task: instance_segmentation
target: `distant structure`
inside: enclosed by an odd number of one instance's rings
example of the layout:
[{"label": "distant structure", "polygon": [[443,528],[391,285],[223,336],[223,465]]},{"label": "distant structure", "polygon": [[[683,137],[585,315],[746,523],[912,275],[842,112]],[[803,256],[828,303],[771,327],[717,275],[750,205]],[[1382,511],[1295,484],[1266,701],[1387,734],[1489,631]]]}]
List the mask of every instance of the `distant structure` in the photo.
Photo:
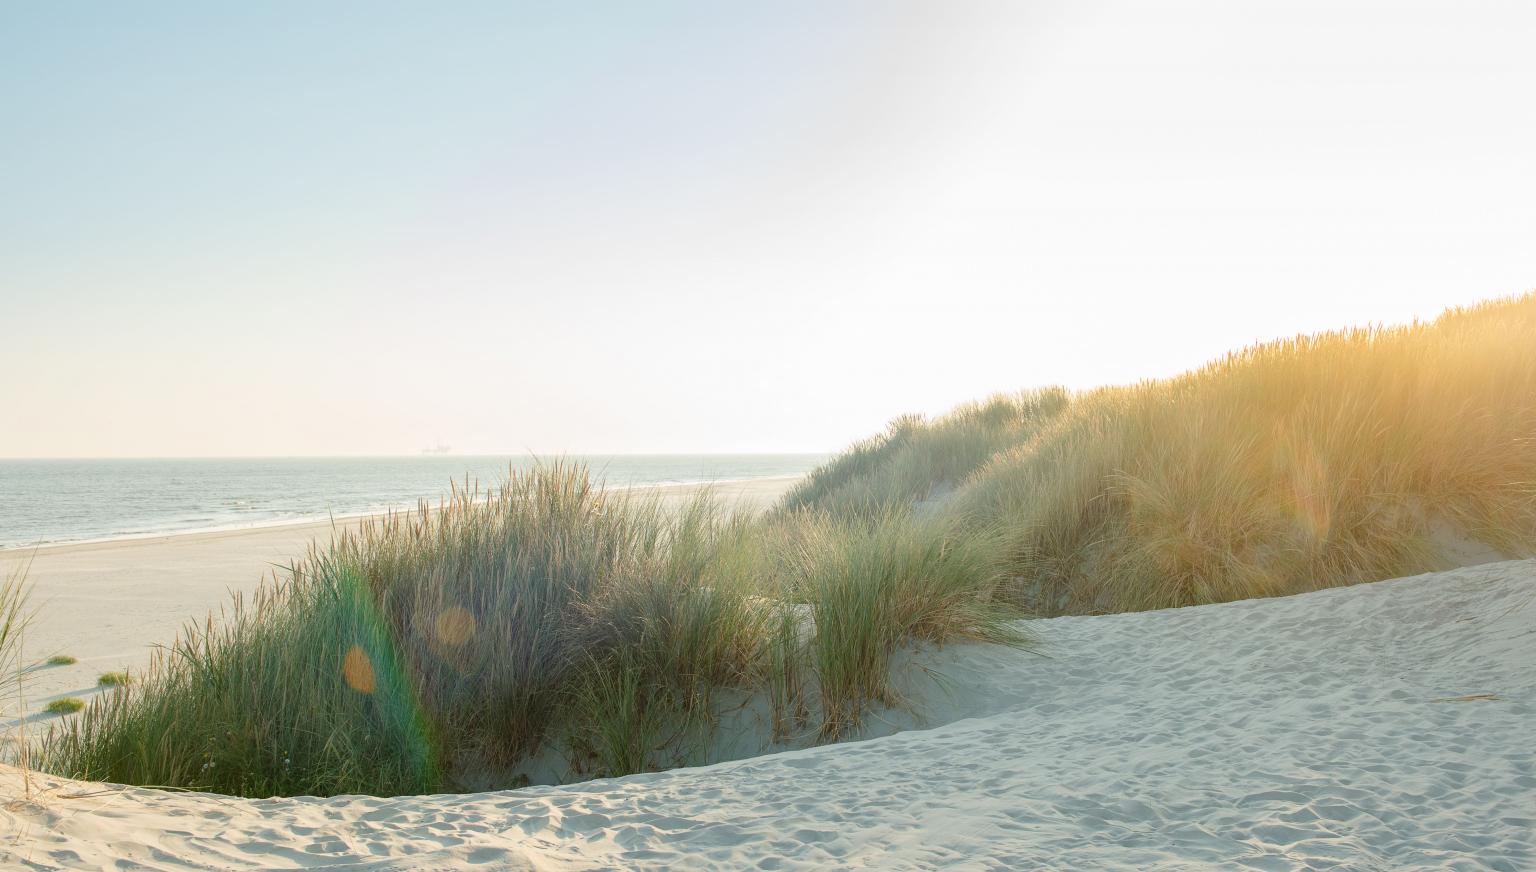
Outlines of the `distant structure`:
[{"label": "distant structure", "polygon": [[450,453],[451,447],[440,442],[432,447],[420,449],[422,454],[431,455],[441,455]]}]

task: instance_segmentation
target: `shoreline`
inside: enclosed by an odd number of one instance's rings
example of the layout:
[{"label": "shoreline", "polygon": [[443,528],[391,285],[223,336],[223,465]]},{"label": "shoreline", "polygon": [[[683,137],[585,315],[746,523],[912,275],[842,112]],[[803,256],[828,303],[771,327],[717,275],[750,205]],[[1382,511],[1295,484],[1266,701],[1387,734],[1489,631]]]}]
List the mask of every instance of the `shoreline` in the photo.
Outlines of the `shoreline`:
[{"label": "shoreline", "polygon": [[[25,552],[41,553],[61,549],[150,541],[161,541],[179,537],[213,536],[258,532],[291,527],[319,527],[407,512],[415,512],[423,500],[435,505],[431,498],[422,498],[413,504],[335,513],[327,515],[305,515],[296,517],[200,527],[58,540],[28,544],[0,545],[0,562]],[[627,492],[654,491],[663,499],[673,496],[672,490],[691,494],[697,491],[714,487],[763,483],[788,484],[799,481],[804,475],[743,478],[604,486],[602,490]]]}]

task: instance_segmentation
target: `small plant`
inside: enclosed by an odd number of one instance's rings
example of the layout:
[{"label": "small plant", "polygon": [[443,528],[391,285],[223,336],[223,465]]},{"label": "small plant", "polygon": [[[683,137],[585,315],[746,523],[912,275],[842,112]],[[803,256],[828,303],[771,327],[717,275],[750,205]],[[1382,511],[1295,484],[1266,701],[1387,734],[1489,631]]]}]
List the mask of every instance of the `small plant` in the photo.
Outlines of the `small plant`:
[{"label": "small plant", "polygon": [[127,672],[108,672],[101,674],[98,678],[98,686],[105,687],[114,687],[125,686],[130,683],[130,678]]},{"label": "small plant", "polygon": [[67,697],[51,701],[45,707],[46,712],[59,715],[70,714],[81,711],[85,706],[82,700],[72,697]]},{"label": "small plant", "polygon": [[60,654],[49,657],[45,663],[49,666],[60,666],[71,665],[77,663],[77,658],[66,654]]}]

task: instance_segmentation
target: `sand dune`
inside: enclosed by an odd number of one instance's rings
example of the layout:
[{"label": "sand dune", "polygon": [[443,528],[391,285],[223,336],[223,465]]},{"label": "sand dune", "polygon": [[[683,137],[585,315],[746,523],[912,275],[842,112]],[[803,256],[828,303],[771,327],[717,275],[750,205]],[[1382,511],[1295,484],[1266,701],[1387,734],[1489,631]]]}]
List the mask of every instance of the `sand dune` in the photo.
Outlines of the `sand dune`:
[{"label": "sand dune", "polygon": [[[972,868],[1533,869],[1536,857],[1536,561],[1516,561],[1290,597],[1157,612],[1041,621],[1045,656],[976,646],[951,647],[926,661],[946,672],[949,692],[923,700],[932,727],[854,743],[578,785],[459,796],[243,800],[35,778],[33,800],[12,801],[0,814],[9,864],[22,868],[527,868]],[[2,789],[19,794],[22,780],[10,770]]]},{"label": "sand dune", "polygon": [[[25,567],[37,616],[24,642],[30,661],[62,653],[78,658],[74,665],[35,670],[27,685],[25,712],[37,713],[49,700],[64,696],[84,697],[96,691],[96,679],[102,672],[141,669],[149,664],[153,645],[170,643],[187,623],[229,604],[231,592],[252,593],[265,575],[303,555],[311,540],[328,541],[336,531],[355,527],[362,519],[354,517],[335,521],[314,522],[30,548],[0,549],[0,577]],[[710,484],[720,500],[745,507],[767,507],[798,480],[796,476]],[[678,503],[695,496],[704,485],[674,485],[636,489],[636,493]]]}]

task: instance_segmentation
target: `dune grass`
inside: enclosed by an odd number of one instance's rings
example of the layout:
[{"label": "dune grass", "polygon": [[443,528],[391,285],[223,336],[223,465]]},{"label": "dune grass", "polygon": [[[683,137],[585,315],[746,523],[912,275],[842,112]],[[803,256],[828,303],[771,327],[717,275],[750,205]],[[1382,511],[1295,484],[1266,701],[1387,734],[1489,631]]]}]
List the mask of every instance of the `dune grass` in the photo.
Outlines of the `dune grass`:
[{"label": "dune grass", "polygon": [[130,675],[126,672],[106,672],[98,676],[98,686],[103,687],[115,687],[128,685],[130,682]]},{"label": "dune grass", "polygon": [[[942,509],[954,521],[1005,532],[1008,574],[1018,579],[1021,601],[1041,614],[1086,613],[1171,607],[1304,591],[1445,568],[1447,540],[1473,540],[1514,556],[1536,551],[1536,294],[1448,312],[1432,323],[1348,330],[1255,346],[1177,378],[1088,392],[1066,400],[971,472]],[[897,501],[913,492],[881,484],[891,478],[922,479],[916,472],[887,473],[878,466],[808,499],[839,514],[857,513],[838,493],[878,489]],[[951,420],[980,431],[969,412]],[[952,473],[937,465],[928,479],[938,482]],[[847,458],[868,457],[869,448],[851,448]],[[805,505],[809,487],[790,502]]]},{"label": "dune grass", "polygon": [[45,661],[46,665],[51,666],[57,666],[72,665],[78,662],[76,658],[70,655],[60,654],[51,656]]},{"label": "dune grass", "polygon": [[997,395],[983,402],[964,405],[931,422],[918,415],[907,415],[890,422],[886,432],[859,443],[814,471],[783,498],[784,509],[817,508],[839,515],[875,514],[910,506],[953,489],[1000,451],[1027,440],[1068,405],[1069,395],[1061,388],[1049,388],[1010,395]]},{"label": "dune grass", "polygon": [[820,737],[834,740],[858,729],[870,709],[902,705],[889,680],[891,657],[913,639],[936,642],[959,637],[1023,647],[1029,640],[1020,627],[1007,619],[1017,616],[998,606],[1001,577],[997,540],[981,535],[960,535],[943,522],[914,519],[904,513],[888,512],[872,522],[843,522],[830,538],[832,544],[812,560],[804,577],[802,598],[811,605],[816,632],[811,642],[811,664],[820,697]]},{"label": "dune grass", "polygon": [[50,701],[44,708],[47,713],[61,715],[79,712],[85,707],[85,703],[80,699],[72,697],[66,697]]},{"label": "dune grass", "polygon": [[[371,521],[310,556],[256,598],[189,630],[132,683],[96,697],[81,715],[51,730],[40,743],[40,767],[69,777],[203,789],[250,796],[355,793],[389,795],[520,784],[522,766],[552,754],[566,760],[571,777],[624,774],[701,760],[722,711],[752,699],[767,700],[778,739],[840,738],[856,730],[869,705],[896,702],[886,687],[890,653],[899,644],[970,639],[1020,644],[1024,637],[1003,627],[1017,610],[995,597],[998,544],[935,525],[914,526],[897,516],[853,527],[810,512],[764,520],[724,512],[705,498],[677,510],[597,488],[582,469],[556,465],[516,474],[491,494],[462,486],[438,508]],[[875,608],[856,632],[830,617],[845,608]],[[864,556],[845,560],[843,543]],[[805,625],[810,612],[828,627]]]}]

